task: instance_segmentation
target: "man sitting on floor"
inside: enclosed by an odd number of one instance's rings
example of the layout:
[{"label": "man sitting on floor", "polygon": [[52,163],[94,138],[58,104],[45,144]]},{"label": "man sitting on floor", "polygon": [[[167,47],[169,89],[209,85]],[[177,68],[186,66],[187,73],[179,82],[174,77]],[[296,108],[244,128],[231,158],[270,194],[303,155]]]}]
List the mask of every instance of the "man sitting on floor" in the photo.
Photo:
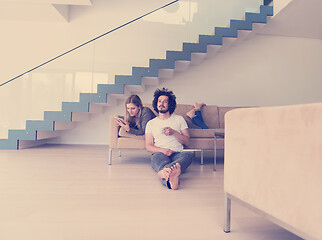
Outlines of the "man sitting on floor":
[{"label": "man sitting on floor", "polygon": [[152,104],[155,111],[159,113],[159,116],[151,120],[147,123],[145,137],[146,150],[153,153],[151,159],[152,168],[156,171],[158,176],[163,184],[169,188],[175,190],[179,188],[179,175],[186,170],[188,166],[192,163],[193,155],[191,152],[183,152],[183,145],[188,146],[190,142],[190,137],[188,131],[188,127],[186,122],[182,116],[174,114],[173,113],[176,107],[176,97],[173,92],[164,88],[162,89],[157,89],[154,93],[154,99]]}]

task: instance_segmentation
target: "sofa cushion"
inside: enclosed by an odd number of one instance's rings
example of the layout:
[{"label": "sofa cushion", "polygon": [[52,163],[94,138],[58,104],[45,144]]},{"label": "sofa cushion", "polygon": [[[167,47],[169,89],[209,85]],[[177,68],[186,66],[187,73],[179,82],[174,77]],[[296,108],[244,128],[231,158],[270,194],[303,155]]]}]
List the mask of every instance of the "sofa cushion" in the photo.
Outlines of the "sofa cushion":
[{"label": "sofa cushion", "polygon": [[[202,115],[205,123],[209,128],[219,128],[218,110],[218,106],[204,106],[201,110]],[[200,127],[194,124],[190,118],[186,116],[186,113],[192,109],[193,109],[193,105],[179,104],[178,104],[176,109],[175,112],[177,114],[183,116],[187,123],[189,128],[197,129],[201,129]]]},{"label": "sofa cushion", "polygon": [[201,110],[202,116],[205,123],[210,129],[216,129],[221,128],[219,125],[219,119],[218,106],[204,106]]},{"label": "sofa cushion", "polygon": [[193,107],[192,105],[182,104],[177,104],[177,105],[176,109],[174,113],[178,115],[181,115],[185,120],[187,122],[188,128],[194,128],[199,129],[197,128],[202,129],[199,126],[195,125],[192,121],[186,114],[186,113],[192,109],[193,109]]},{"label": "sofa cushion", "polygon": [[[212,105],[214,106],[204,106],[201,110],[204,122],[210,128],[214,129],[219,128],[219,117],[218,106]],[[192,109],[193,109],[193,105],[185,104],[177,104],[176,111],[175,109],[175,114],[183,116],[186,122],[187,122],[188,128],[197,129],[201,129],[199,126],[195,125],[189,117],[187,117],[186,113]],[[148,107],[157,115],[155,116],[159,115],[153,110],[152,104],[144,104],[142,105]]]},{"label": "sofa cushion", "polygon": [[234,109],[241,108],[253,108],[251,107],[219,107],[219,128],[225,128],[225,120],[224,122],[225,115],[226,113]]},{"label": "sofa cushion", "polygon": [[154,109],[152,105],[153,104],[145,104],[143,103],[144,108],[145,107],[149,107],[153,112],[157,117],[158,115],[158,114]]},{"label": "sofa cushion", "polygon": [[[200,127],[194,124],[190,118],[186,116],[186,113],[192,109],[193,107],[192,105],[182,104],[177,104],[177,107],[174,113],[178,115],[179,115],[183,116],[186,122],[187,122],[188,128],[198,128],[202,129]],[[152,106],[152,104],[143,104],[143,106],[148,107],[154,112],[157,117],[158,115],[158,113],[156,113]]]},{"label": "sofa cushion", "polygon": [[225,126],[224,121],[224,117],[226,113],[227,112],[232,110],[238,107],[219,107],[219,126],[220,128],[224,128]]},{"label": "sofa cushion", "polygon": [[131,134],[127,132],[126,132],[124,128],[120,128],[119,131],[119,136],[122,137],[127,138],[131,138],[139,140],[145,140],[145,135],[138,136],[133,134]]},{"label": "sofa cushion", "polygon": [[124,149],[145,149],[145,143],[144,139],[139,139],[124,137],[119,137],[118,139],[117,148]]}]

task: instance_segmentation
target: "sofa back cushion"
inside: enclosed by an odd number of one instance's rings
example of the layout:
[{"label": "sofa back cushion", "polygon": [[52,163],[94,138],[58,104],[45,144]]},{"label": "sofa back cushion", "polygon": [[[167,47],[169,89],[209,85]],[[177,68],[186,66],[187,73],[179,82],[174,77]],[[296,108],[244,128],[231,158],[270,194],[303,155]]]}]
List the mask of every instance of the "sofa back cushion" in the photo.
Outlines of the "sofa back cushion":
[{"label": "sofa back cushion", "polygon": [[176,109],[174,113],[178,115],[181,115],[185,120],[187,122],[188,128],[199,128],[198,126],[194,124],[191,120],[186,114],[189,110],[190,111],[193,107],[192,105],[182,104],[177,104],[177,105]]},{"label": "sofa back cushion", "polygon": [[[203,119],[205,123],[209,128],[214,129],[219,128],[219,119],[218,106],[204,106],[201,111],[202,113]],[[200,127],[194,124],[189,117],[187,117],[186,113],[192,109],[193,109],[193,105],[185,104],[177,104],[176,111],[175,109],[175,114],[183,116],[186,121],[189,128],[200,128]],[[156,115],[158,115],[154,110],[152,106],[152,104],[142,104],[145,106],[151,108]]]},{"label": "sofa back cushion", "polygon": [[220,128],[219,119],[219,115],[218,108],[219,110],[218,106],[213,105],[211,106],[204,106],[201,110],[203,119],[206,125],[211,129],[215,129]]},{"label": "sofa back cushion", "polygon": [[[205,123],[210,129],[215,129],[219,128],[219,121],[218,106],[213,105],[215,106],[204,106],[201,110],[202,116]],[[193,105],[178,104],[175,113],[179,115],[183,116],[187,123],[189,128],[196,129],[194,128],[200,129],[200,127],[194,124],[191,119],[185,114],[192,109],[193,109]]]},{"label": "sofa back cushion", "polygon": [[220,107],[218,108],[219,114],[219,128],[225,128],[225,114],[230,111],[234,109],[241,108],[254,108],[251,106],[246,106],[242,107]]},{"label": "sofa back cushion", "polygon": [[[181,104],[177,104],[177,107],[174,113],[178,115],[179,115],[183,116],[186,122],[187,122],[188,128],[199,128],[198,126],[194,125],[190,118],[186,116],[186,113],[194,107],[191,105]],[[154,112],[157,117],[158,115],[158,113],[156,113],[152,106],[152,104],[143,104],[143,106],[148,107]]]},{"label": "sofa back cushion", "polygon": [[141,135],[137,136],[138,135],[131,134],[127,132],[126,131],[124,128],[119,128],[119,133],[118,133],[120,137],[131,138],[133,138],[139,140],[145,140],[145,135]]},{"label": "sofa back cushion", "polygon": [[158,116],[158,113],[156,112],[155,111],[152,105],[153,104],[143,104],[144,107],[148,107],[153,111],[156,116]]},{"label": "sofa back cushion", "polygon": [[236,108],[237,107],[219,107],[219,128],[224,128],[225,126],[224,119],[225,115],[227,112],[232,110]]}]

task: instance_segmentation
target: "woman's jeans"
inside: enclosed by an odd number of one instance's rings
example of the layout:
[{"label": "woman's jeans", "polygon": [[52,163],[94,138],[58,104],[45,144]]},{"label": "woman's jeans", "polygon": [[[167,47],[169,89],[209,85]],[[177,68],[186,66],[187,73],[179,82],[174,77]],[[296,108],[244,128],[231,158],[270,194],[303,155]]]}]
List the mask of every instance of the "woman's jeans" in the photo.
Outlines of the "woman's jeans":
[{"label": "woman's jeans", "polygon": [[208,129],[208,126],[204,123],[203,118],[201,112],[201,110],[197,109],[196,111],[195,109],[195,114],[191,119],[194,124],[202,128],[203,129]]},{"label": "woman's jeans", "polygon": [[[192,162],[194,155],[192,152],[176,152],[171,155],[172,156],[167,156],[160,152],[156,152],[158,153],[153,153],[151,159],[151,164],[154,171],[158,172],[165,168],[169,168],[177,163],[181,164],[181,171],[183,174],[188,167]],[[165,179],[161,179],[162,184],[166,186],[167,186],[167,182]]]}]

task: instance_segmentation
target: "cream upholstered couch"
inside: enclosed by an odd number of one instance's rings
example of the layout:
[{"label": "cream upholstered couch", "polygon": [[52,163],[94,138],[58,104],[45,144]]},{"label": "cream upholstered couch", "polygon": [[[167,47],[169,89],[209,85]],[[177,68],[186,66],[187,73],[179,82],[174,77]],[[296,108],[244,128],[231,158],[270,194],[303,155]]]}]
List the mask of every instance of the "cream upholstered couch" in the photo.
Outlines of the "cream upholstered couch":
[{"label": "cream upholstered couch", "polygon": [[322,103],[290,106],[270,107],[251,109],[240,109],[229,112],[225,118],[225,147],[224,180],[224,190],[226,194],[226,215],[225,232],[230,231],[230,209],[231,201],[240,203],[265,216],[272,221],[305,239],[322,239],[322,144]]},{"label": "cream upholstered couch", "polygon": [[[204,121],[209,128],[210,129],[201,129],[192,123],[191,119],[186,116],[186,113],[194,107],[192,105],[178,104],[174,114],[182,115],[185,119],[188,125],[189,129],[189,133],[191,138],[189,147],[186,149],[189,151],[201,151],[201,163],[203,163],[203,151],[208,150],[214,151],[214,133],[219,132],[224,133],[224,129],[225,125],[224,120],[224,116],[226,112],[237,107],[226,107],[210,106],[206,106],[202,108],[202,114]],[[109,136],[109,164],[113,163],[112,162],[112,154],[113,150],[130,149],[145,149],[145,145],[144,136],[136,136],[128,133],[121,128],[118,127],[113,117],[123,117],[118,115],[113,115],[110,117]],[[224,145],[224,138],[219,138],[216,142],[216,149],[223,149]],[[152,106],[148,104],[143,105],[150,108],[154,111]],[[214,169],[215,171],[215,164]]]}]

